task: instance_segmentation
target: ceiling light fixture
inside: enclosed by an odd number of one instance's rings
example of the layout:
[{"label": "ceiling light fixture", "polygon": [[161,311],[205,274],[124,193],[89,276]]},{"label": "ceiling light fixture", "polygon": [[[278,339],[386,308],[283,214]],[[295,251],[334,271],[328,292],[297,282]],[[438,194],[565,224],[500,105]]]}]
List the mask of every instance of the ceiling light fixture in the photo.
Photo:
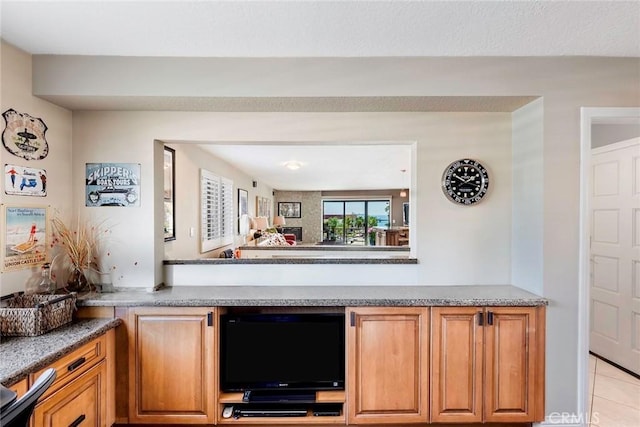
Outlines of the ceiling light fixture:
[{"label": "ceiling light fixture", "polygon": [[[407,197],[407,191],[405,189],[401,189],[400,194],[399,192],[400,197]],[[404,177],[404,173],[406,172],[406,169],[402,169],[400,170]],[[404,182],[404,179],[403,180]]]},{"label": "ceiling light fixture", "polygon": [[291,170],[295,170],[299,169],[302,165],[302,163],[297,161],[288,161],[284,163],[284,166]]}]

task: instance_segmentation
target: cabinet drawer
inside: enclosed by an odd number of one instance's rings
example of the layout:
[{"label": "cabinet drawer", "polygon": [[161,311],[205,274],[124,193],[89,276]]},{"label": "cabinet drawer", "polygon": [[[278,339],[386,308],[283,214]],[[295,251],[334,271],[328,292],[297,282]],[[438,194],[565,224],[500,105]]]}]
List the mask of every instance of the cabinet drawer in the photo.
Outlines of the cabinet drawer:
[{"label": "cabinet drawer", "polygon": [[34,410],[33,427],[105,427],[106,403],[104,397],[106,393],[106,360],[94,366],[59,390],[56,394],[50,396],[39,403]]},{"label": "cabinet drawer", "polygon": [[[47,397],[89,369],[104,358],[106,353],[106,335],[101,335],[100,337],[85,344],[71,353],[66,355],[52,363],[49,367],[56,369],[56,379],[49,389],[44,393],[43,398]],[[46,368],[41,370],[31,374],[31,383],[33,383]]]}]

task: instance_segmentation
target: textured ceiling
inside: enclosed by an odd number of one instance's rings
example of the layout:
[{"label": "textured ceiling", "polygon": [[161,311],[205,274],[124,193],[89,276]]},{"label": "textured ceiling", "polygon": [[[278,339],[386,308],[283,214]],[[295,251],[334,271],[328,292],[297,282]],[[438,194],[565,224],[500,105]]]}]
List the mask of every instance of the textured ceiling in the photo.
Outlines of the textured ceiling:
[{"label": "textured ceiling", "polygon": [[11,1],[3,0],[1,15],[2,38],[32,54],[63,54],[131,56],[260,57],[449,56],[640,56],[640,2],[636,1],[260,1],[256,2],[242,1]]}]

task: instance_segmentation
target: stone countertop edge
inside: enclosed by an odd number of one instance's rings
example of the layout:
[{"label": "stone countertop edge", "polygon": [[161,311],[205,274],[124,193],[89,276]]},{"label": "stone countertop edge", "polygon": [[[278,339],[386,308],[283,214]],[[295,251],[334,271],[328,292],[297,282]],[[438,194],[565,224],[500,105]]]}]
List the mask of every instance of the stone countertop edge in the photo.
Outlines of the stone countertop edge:
[{"label": "stone countertop edge", "polygon": [[307,246],[301,245],[295,246],[283,245],[263,246],[247,244],[237,247],[241,250],[282,250],[295,252],[300,251],[351,252],[376,253],[377,252],[410,252],[410,248],[407,246],[352,246],[326,245],[319,245]]},{"label": "stone countertop edge", "polygon": [[256,286],[231,285],[227,286],[187,286],[165,287],[153,292],[148,292],[143,289],[135,290],[119,290],[113,293],[80,295],[77,301],[78,306],[134,307],[139,306],[192,307],[229,306],[284,307],[288,306],[325,307],[393,306],[397,307],[420,306],[543,306],[550,304],[547,299],[510,285],[433,287],[423,286],[348,286],[344,287],[328,286]]},{"label": "stone countertop edge", "polygon": [[121,324],[123,320],[116,318],[111,319],[101,318],[99,319],[82,319],[35,337],[2,337],[0,344],[0,383],[6,386],[10,386],[25,378],[30,374],[48,366],[53,362],[99,336]]},{"label": "stone countertop edge", "polygon": [[380,258],[340,258],[284,257],[280,258],[230,258],[228,259],[222,258],[190,259],[186,260],[164,260],[163,265],[224,265],[257,264],[286,264],[290,265],[295,264],[387,264],[418,264],[417,258],[400,257]]}]

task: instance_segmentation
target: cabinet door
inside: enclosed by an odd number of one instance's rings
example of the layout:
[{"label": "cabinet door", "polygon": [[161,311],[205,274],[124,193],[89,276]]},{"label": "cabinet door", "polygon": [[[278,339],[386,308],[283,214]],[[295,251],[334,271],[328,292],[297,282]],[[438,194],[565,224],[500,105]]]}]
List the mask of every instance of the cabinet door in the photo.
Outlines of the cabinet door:
[{"label": "cabinet door", "polygon": [[214,393],[215,387],[214,366],[215,344],[213,322],[214,317],[214,308],[170,307],[141,307],[131,309],[128,316],[130,392],[129,397],[129,423],[214,423]]},{"label": "cabinet door", "polygon": [[346,311],[350,322],[348,329],[348,424],[385,423],[423,423],[427,421],[428,411],[428,308],[412,307],[382,308],[354,308]]},{"label": "cabinet door", "polygon": [[102,361],[39,403],[34,410],[33,421],[33,427],[58,427],[63,426],[76,427],[80,426],[107,427],[106,422],[106,401],[105,397],[107,393],[106,369],[106,361]]},{"label": "cabinet door", "polygon": [[433,307],[431,317],[432,326],[431,357],[431,422],[482,422],[483,370],[483,326],[479,323],[484,309],[473,307]]},{"label": "cabinet door", "polygon": [[544,417],[544,307],[498,307],[487,309],[485,332],[485,370],[486,375],[485,394],[485,422],[518,422],[541,421]]}]

